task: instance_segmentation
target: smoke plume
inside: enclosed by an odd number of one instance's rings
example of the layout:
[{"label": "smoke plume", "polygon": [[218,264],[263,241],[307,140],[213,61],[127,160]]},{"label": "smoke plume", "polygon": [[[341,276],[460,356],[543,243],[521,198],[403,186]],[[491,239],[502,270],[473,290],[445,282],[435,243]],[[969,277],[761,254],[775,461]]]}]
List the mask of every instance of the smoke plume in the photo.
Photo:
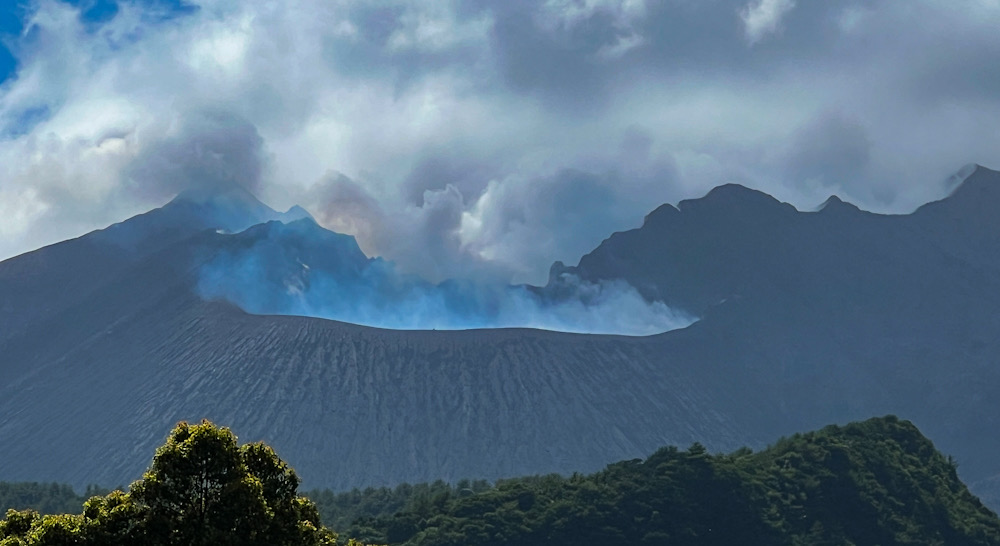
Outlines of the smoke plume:
[{"label": "smoke plume", "polygon": [[235,235],[217,235],[233,241],[201,269],[198,288],[202,298],[231,301],[250,313],[310,316],[390,329],[461,329],[526,327],[568,332],[643,335],[658,333],[690,325],[693,319],[658,302],[647,302],[634,288],[622,281],[587,282],[565,272],[558,280],[559,292],[525,285],[494,284],[478,280],[448,280],[433,284],[418,276],[400,272],[392,262],[364,256],[353,237],[325,231],[308,218],[287,224],[276,222],[260,225]]}]

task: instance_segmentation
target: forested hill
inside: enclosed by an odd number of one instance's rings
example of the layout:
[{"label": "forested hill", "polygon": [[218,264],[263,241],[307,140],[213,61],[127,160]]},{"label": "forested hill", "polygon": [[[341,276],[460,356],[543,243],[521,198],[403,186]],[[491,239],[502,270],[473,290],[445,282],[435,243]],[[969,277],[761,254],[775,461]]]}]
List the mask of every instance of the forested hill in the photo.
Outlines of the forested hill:
[{"label": "forested hill", "polygon": [[726,455],[711,455],[697,444],[686,450],[663,448],[645,460],[623,461],[593,475],[549,476],[505,480],[484,492],[466,488],[423,487],[366,491],[334,497],[313,492],[327,523],[342,520],[343,511],[352,508],[339,501],[352,499],[353,506],[365,504],[372,515],[379,511],[377,499],[391,507],[405,501],[405,508],[394,514],[359,518],[341,533],[369,542],[428,546],[570,544],[733,544],[788,545],[845,544],[1000,545],[1000,519],[974,497],[957,477],[953,461],[940,453],[910,422],[886,417],[786,438],[757,454],[745,449]]},{"label": "forested hill", "polygon": [[[88,500],[81,516],[39,516],[33,512],[9,512],[0,525],[0,546],[83,544],[240,544],[333,545],[346,542],[318,524],[321,519],[356,546],[363,543],[431,546],[625,544],[717,545],[1000,545],[1000,519],[971,494],[957,476],[954,462],[940,453],[911,423],[889,416],[786,438],[756,454],[746,448],[727,455],[711,455],[697,443],[686,450],[664,447],[645,460],[622,461],[592,475],[540,476],[500,481],[494,486],[476,481],[449,487],[442,483],[342,493],[312,492],[314,503],[295,495],[299,479],[268,447],[257,443],[237,447],[235,435],[206,422],[197,426],[179,425],[156,455],[148,472],[125,493],[118,491]],[[67,492],[50,488],[54,498]]]}]

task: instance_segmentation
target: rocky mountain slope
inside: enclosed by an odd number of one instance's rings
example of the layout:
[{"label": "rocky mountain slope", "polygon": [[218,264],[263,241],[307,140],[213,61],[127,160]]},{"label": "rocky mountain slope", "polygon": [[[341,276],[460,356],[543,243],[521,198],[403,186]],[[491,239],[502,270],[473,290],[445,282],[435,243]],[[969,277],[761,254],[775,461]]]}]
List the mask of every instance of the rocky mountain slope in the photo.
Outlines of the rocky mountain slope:
[{"label": "rocky mountain slope", "polygon": [[[947,199],[902,216],[873,215],[833,198],[818,212],[800,212],[761,193],[734,185],[717,188],[703,198],[657,208],[639,229],[613,235],[574,267],[554,266],[550,284],[537,292],[555,296],[569,275],[591,281],[623,279],[644,294],[702,318],[689,328],[649,337],[574,335],[532,330],[388,331],[305,317],[251,315],[224,301],[205,301],[196,295],[201,267],[240,242],[267,231],[266,225],[237,235],[228,234],[265,221],[302,219],[298,210],[285,216],[249,205],[246,196],[221,201],[192,195],[116,226],[0,263],[0,479],[119,485],[137,477],[174,421],[207,417],[241,431],[243,439],[268,440],[313,486],[348,487],[425,480],[596,470],[611,461],[641,456],[662,445],[701,442],[713,450],[728,450],[817,426],[893,412],[912,420],[947,453],[956,455],[964,479],[982,482],[998,474],[995,400],[1000,392],[1000,248],[995,211],[1000,205],[1000,174],[980,167]],[[307,219],[301,230],[321,230]]]}]

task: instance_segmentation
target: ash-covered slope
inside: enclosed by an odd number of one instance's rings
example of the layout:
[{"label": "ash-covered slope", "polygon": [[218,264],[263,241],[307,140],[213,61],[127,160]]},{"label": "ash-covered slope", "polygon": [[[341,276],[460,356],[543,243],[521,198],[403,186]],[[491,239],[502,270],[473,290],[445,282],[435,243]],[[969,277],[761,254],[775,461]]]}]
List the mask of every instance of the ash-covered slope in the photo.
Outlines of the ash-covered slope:
[{"label": "ash-covered slope", "polygon": [[149,312],[135,314],[73,348],[69,358],[60,347],[36,353],[37,373],[3,390],[0,407],[5,480],[52,479],[76,483],[120,483],[136,477],[147,462],[149,450],[162,442],[163,431],[179,420],[209,417],[240,430],[244,439],[263,439],[275,445],[312,485],[338,488],[466,476],[497,477],[529,473],[598,468],[610,456],[635,456],[666,440],[687,444],[703,438],[725,446],[753,441],[730,416],[716,410],[724,396],[740,399],[739,384],[707,391],[696,373],[654,359],[659,350],[651,341],[515,330],[452,332],[385,331],[308,318],[251,316],[224,304],[208,304],[168,294]]}]

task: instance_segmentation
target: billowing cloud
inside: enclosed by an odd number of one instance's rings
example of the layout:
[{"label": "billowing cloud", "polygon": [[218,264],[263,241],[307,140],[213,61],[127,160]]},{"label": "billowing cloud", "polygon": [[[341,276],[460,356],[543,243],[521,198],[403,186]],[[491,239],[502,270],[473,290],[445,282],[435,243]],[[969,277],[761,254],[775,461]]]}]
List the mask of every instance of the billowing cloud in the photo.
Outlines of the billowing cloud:
[{"label": "billowing cloud", "polygon": [[129,163],[123,174],[128,188],[142,194],[153,192],[152,197],[159,199],[169,198],[187,189],[194,187],[210,190],[214,188],[224,189],[233,186],[240,186],[252,192],[260,190],[261,179],[266,162],[262,155],[263,140],[253,125],[229,112],[185,112],[186,117],[175,121],[163,134],[159,140],[147,144]]},{"label": "billowing cloud", "polygon": [[901,213],[946,193],[948,176],[968,162],[1000,167],[1000,81],[992,68],[1000,61],[1000,5],[973,1],[960,11],[942,0],[794,2],[790,0],[571,0],[319,1],[196,0],[184,4],[122,0],[96,17],[58,0],[38,0],[19,13],[24,31],[7,39],[18,69],[0,87],[0,258],[95,229],[158,205],[187,186],[236,183],[250,189],[277,209],[300,203],[330,228],[356,235],[363,249],[433,281],[456,276],[543,283],[553,260],[572,263],[614,231],[633,228],[658,204],[698,196],[719,183],[738,181],[804,208],[813,208],[833,192],[868,209]]},{"label": "billowing cloud", "polygon": [[573,261],[611,234],[607,228],[640,211],[676,176],[672,163],[650,163],[639,158],[649,153],[645,134],[633,129],[623,140],[619,154],[630,157],[648,168],[596,173],[566,168],[550,175],[531,177],[511,175],[502,179],[491,179],[468,203],[460,187],[450,182],[441,187],[431,185],[415,200],[387,210],[362,184],[340,173],[332,173],[310,188],[308,201],[316,203],[317,219],[334,231],[353,234],[366,254],[390,258],[404,269],[434,282],[463,277],[490,278],[499,281],[527,279],[540,281],[536,263],[550,265],[554,260]]}]

